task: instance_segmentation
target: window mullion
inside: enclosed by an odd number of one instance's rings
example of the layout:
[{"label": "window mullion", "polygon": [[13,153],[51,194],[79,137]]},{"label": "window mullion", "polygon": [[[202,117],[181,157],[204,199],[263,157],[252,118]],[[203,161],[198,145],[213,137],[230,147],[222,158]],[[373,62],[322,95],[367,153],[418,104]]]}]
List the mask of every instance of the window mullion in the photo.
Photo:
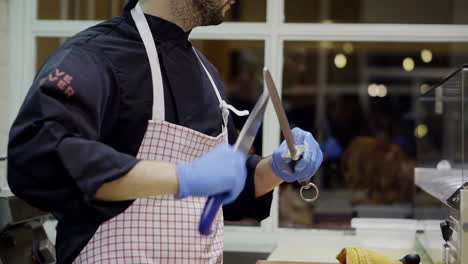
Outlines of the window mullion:
[{"label": "window mullion", "polygon": [[87,18],[91,20],[96,18],[96,0],[88,0],[87,7]]},{"label": "window mullion", "polygon": [[314,24],[289,23],[280,25],[279,33],[282,37],[292,40],[319,41],[362,41],[385,42],[393,41],[398,42],[468,42],[468,25],[419,25],[415,24],[411,25],[403,24]]},{"label": "window mullion", "polygon": [[[284,22],[285,14],[285,6],[284,1],[272,0],[267,0],[267,21],[270,30],[268,44],[267,42],[265,53],[266,57],[265,62],[265,66],[269,68],[277,85],[278,92],[281,97],[282,91],[282,78],[283,56],[283,43],[280,37],[279,29]],[[271,155],[274,150],[280,143],[280,129],[276,114],[271,104],[269,104],[266,111],[265,116],[263,130],[263,156]],[[275,232],[279,227],[279,186],[274,191],[270,214],[269,218],[263,221],[262,226],[262,230],[266,232]]]}]

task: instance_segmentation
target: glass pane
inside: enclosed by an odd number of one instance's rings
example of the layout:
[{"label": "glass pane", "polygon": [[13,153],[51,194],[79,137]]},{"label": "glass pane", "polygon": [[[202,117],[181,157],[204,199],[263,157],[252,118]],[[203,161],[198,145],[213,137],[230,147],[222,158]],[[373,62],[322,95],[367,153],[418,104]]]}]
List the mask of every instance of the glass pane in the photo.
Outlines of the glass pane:
[{"label": "glass pane", "polygon": [[418,132],[419,134],[417,143],[418,147],[416,180],[416,184],[436,198],[443,202],[448,202],[450,197],[454,194],[463,183],[462,178],[463,175],[462,170],[464,164],[463,127],[463,70],[462,68],[441,83],[431,88],[428,92],[421,95],[417,109]]},{"label": "glass pane", "polygon": [[66,39],[67,38],[45,37],[40,37],[36,38],[36,69],[39,70],[42,65],[53,51],[59,47]]},{"label": "glass pane", "polygon": [[[220,73],[225,86],[228,102],[240,110],[252,110],[258,98],[263,90],[262,71],[264,63],[264,41],[219,40],[193,40],[192,43],[198,49],[215,65]],[[261,133],[259,133],[254,143],[254,147],[252,151],[260,155],[261,153]],[[241,129],[247,117],[238,117],[232,114],[237,130]]]},{"label": "glass pane", "polygon": [[[263,82],[262,71],[264,64],[264,41],[258,41],[222,40],[193,40],[192,43],[216,66],[222,77],[227,95],[228,102],[240,110],[252,110],[258,98],[263,90]],[[261,128],[256,138],[251,152],[261,155],[262,145],[262,133]],[[240,130],[248,117],[238,117],[232,114],[236,128]],[[239,222],[226,222],[227,225],[260,225],[254,220],[246,220]]]},{"label": "glass pane", "polygon": [[227,17],[226,21],[237,22],[266,22],[266,0],[258,0],[252,1],[238,0],[236,4],[232,6],[230,11],[227,13]]},{"label": "glass pane", "polygon": [[[38,0],[38,19],[91,20],[103,20],[120,15],[122,8],[126,1],[124,0]],[[266,0],[258,0],[254,1],[238,1],[227,14],[226,21],[257,22],[262,22],[266,21]]]},{"label": "glass pane", "polygon": [[468,10],[468,1],[462,0],[381,0],[377,1],[371,0],[285,0],[285,8],[286,22],[317,23],[391,23],[414,24],[468,24],[468,18],[465,11]]},{"label": "glass pane", "polygon": [[299,184],[282,184],[280,196],[280,226],[347,228],[352,217],[413,218],[443,218],[444,212],[437,201],[419,190],[414,190],[414,168],[416,160],[416,136],[421,136],[415,115],[420,92],[426,90],[443,79],[456,68],[468,60],[468,43],[384,43],[362,42],[310,42],[286,41],[284,53],[283,93],[286,110],[292,124],[313,132],[321,145],[325,155],[323,166],[314,179],[321,190],[319,201],[308,205],[300,199],[298,194]]},{"label": "glass pane", "polygon": [[38,19],[47,19],[80,20],[103,20],[120,15],[123,6],[126,0],[38,0]]}]

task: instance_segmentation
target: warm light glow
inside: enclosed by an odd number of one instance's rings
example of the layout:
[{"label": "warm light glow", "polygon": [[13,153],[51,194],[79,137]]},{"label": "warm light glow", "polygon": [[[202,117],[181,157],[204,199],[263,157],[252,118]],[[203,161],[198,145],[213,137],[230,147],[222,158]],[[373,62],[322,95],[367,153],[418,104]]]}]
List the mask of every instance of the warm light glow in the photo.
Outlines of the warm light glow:
[{"label": "warm light glow", "polygon": [[428,129],[427,125],[423,124],[419,124],[415,129],[415,133],[414,131],[416,137],[418,138],[422,138],[427,135],[428,131]]},{"label": "warm light glow", "polygon": [[409,72],[413,71],[415,67],[415,63],[413,59],[410,57],[408,57],[403,60],[403,69],[408,72]]},{"label": "warm light glow", "polygon": [[373,83],[368,86],[368,92],[369,96],[374,97],[375,97],[379,94],[378,93],[379,88],[377,84]]},{"label": "warm light glow", "polygon": [[334,23],[334,21],[330,19],[326,19],[321,21],[323,22],[321,23],[328,24]]},{"label": "warm light glow", "polygon": [[319,44],[320,48],[324,49],[328,49],[329,50],[333,48],[334,44],[333,42],[329,41],[321,41]]},{"label": "warm light glow", "polygon": [[427,49],[423,49],[421,52],[421,57],[422,61],[426,63],[430,63],[431,62],[433,58],[433,54],[431,50]]},{"label": "warm light glow", "polygon": [[343,54],[339,53],[341,54],[337,54],[334,59],[335,66],[340,69],[342,69],[346,67],[347,63],[347,57]]},{"label": "warm light glow", "polygon": [[383,97],[387,96],[388,92],[388,90],[386,86],[382,84],[377,84],[373,83],[368,86],[368,92],[369,96],[374,97]]},{"label": "warm light glow", "polygon": [[354,47],[352,43],[344,43],[343,46],[343,50],[346,54],[350,54],[354,52]]},{"label": "warm light glow", "polygon": [[388,93],[388,90],[386,86],[382,84],[383,85],[378,85],[377,88],[377,96],[381,97],[385,97]]}]

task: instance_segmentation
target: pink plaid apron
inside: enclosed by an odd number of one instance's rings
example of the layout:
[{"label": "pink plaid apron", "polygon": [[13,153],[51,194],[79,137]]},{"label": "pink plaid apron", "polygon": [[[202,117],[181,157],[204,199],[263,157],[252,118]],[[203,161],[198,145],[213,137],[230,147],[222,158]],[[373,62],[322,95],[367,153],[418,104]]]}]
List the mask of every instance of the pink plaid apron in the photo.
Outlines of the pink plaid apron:
[{"label": "pink plaid apron", "polygon": [[[222,210],[219,211],[213,224],[213,233],[209,236],[200,236],[198,229],[199,218],[207,197],[190,197],[180,200],[174,200],[173,195],[161,195],[161,196],[138,199],[125,211],[101,225],[87,245],[73,263],[146,263],[150,264],[207,263],[223,263],[223,217]],[[147,23],[141,8],[138,4],[131,12],[145,45],[150,61],[154,89],[153,120],[149,120],[148,127],[138,153],[138,158],[146,160],[156,160],[172,162],[181,161],[191,161],[207,153],[217,145],[227,142],[227,118],[229,114],[228,106],[221,98],[212,78],[195,51],[196,56],[210,80],[219,100],[223,115],[224,122],[222,132],[218,137],[212,137],[196,131],[164,121],[164,99],[161,73],[155,45]]]}]

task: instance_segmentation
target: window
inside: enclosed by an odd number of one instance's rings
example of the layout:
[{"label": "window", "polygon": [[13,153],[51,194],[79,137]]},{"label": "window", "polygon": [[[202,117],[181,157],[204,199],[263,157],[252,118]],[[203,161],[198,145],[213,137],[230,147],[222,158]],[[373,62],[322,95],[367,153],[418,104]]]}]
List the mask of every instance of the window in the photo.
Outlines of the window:
[{"label": "window", "polygon": [[409,1],[401,0],[381,0],[377,1],[369,0],[318,0],[314,1],[306,0],[287,0],[285,3],[285,10],[286,22],[315,23],[389,23],[412,24],[468,24],[468,19],[465,14],[468,9],[468,2],[463,0],[413,0]]},{"label": "window", "polygon": [[[124,5],[126,1],[124,0],[38,0],[38,5],[37,14],[39,19],[60,20],[102,20],[117,16],[121,13],[121,9]],[[266,22],[266,0],[257,0],[255,1],[241,1],[235,5],[233,7],[227,15],[227,20],[230,21],[253,22]]]},{"label": "window", "polygon": [[283,184],[280,195],[280,226],[343,228],[349,227],[352,217],[391,218],[411,218],[416,219],[442,217],[445,211],[422,192],[414,191],[413,171],[416,160],[416,143],[415,139],[417,102],[420,92],[437,83],[468,60],[468,45],[460,43],[434,43],[316,42],[287,41],[285,45],[283,75],[283,102],[288,107],[287,113],[292,125],[312,131],[321,144],[326,156],[320,172],[314,179],[321,190],[321,198],[312,205],[303,202],[298,195],[299,184]]},{"label": "window", "polygon": [[61,45],[62,45],[65,40],[65,38],[43,37],[40,37],[36,38],[36,66],[37,72],[52,52],[56,49]]},{"label": "window", "polygon": [[[262,75],[262,71],[264,63],[264,41],[228,40],[193,40],[192,43],[198,49],[216,66],[223,79],[229,103],[234,105],[240,110],[252,110],[256,102],[263,89]],[[260,129],[254,142],[251,152],[261,155],[262,151],[262,134]],[[238,222],[225,221],[225,225],[260,226],[257,221],[248,219]],[[245,122],[248,117],[238,117],[231,113],[236,127],[240,131]]]},{"label": "window", "polygon": [[126,1],[124,0],[39,0],[37,12],[39,19],[68,20],[102,20],[117,16],[121,13],[121,8]]},{"label": "window", "polygon": [[239,0],[232,8],[227,15],[227,21],[238,22],[266,22],[266,0],[247,1]]},{"label": "window", "polygon": [[[255,104],[257,99],[263,91],[262,71],[264,64],[264,41],[222,40],[195,40],[191,42],[216,66],[221,75],[224,82],[228,101],[240,110],[252,110]],[[261,155],[262,151],[262,139],[260,130],[258,136],[255,140],[252,152]],[[240,131],[247,118],[245,117],[238,117],[232,114],[236,128]]]}]

